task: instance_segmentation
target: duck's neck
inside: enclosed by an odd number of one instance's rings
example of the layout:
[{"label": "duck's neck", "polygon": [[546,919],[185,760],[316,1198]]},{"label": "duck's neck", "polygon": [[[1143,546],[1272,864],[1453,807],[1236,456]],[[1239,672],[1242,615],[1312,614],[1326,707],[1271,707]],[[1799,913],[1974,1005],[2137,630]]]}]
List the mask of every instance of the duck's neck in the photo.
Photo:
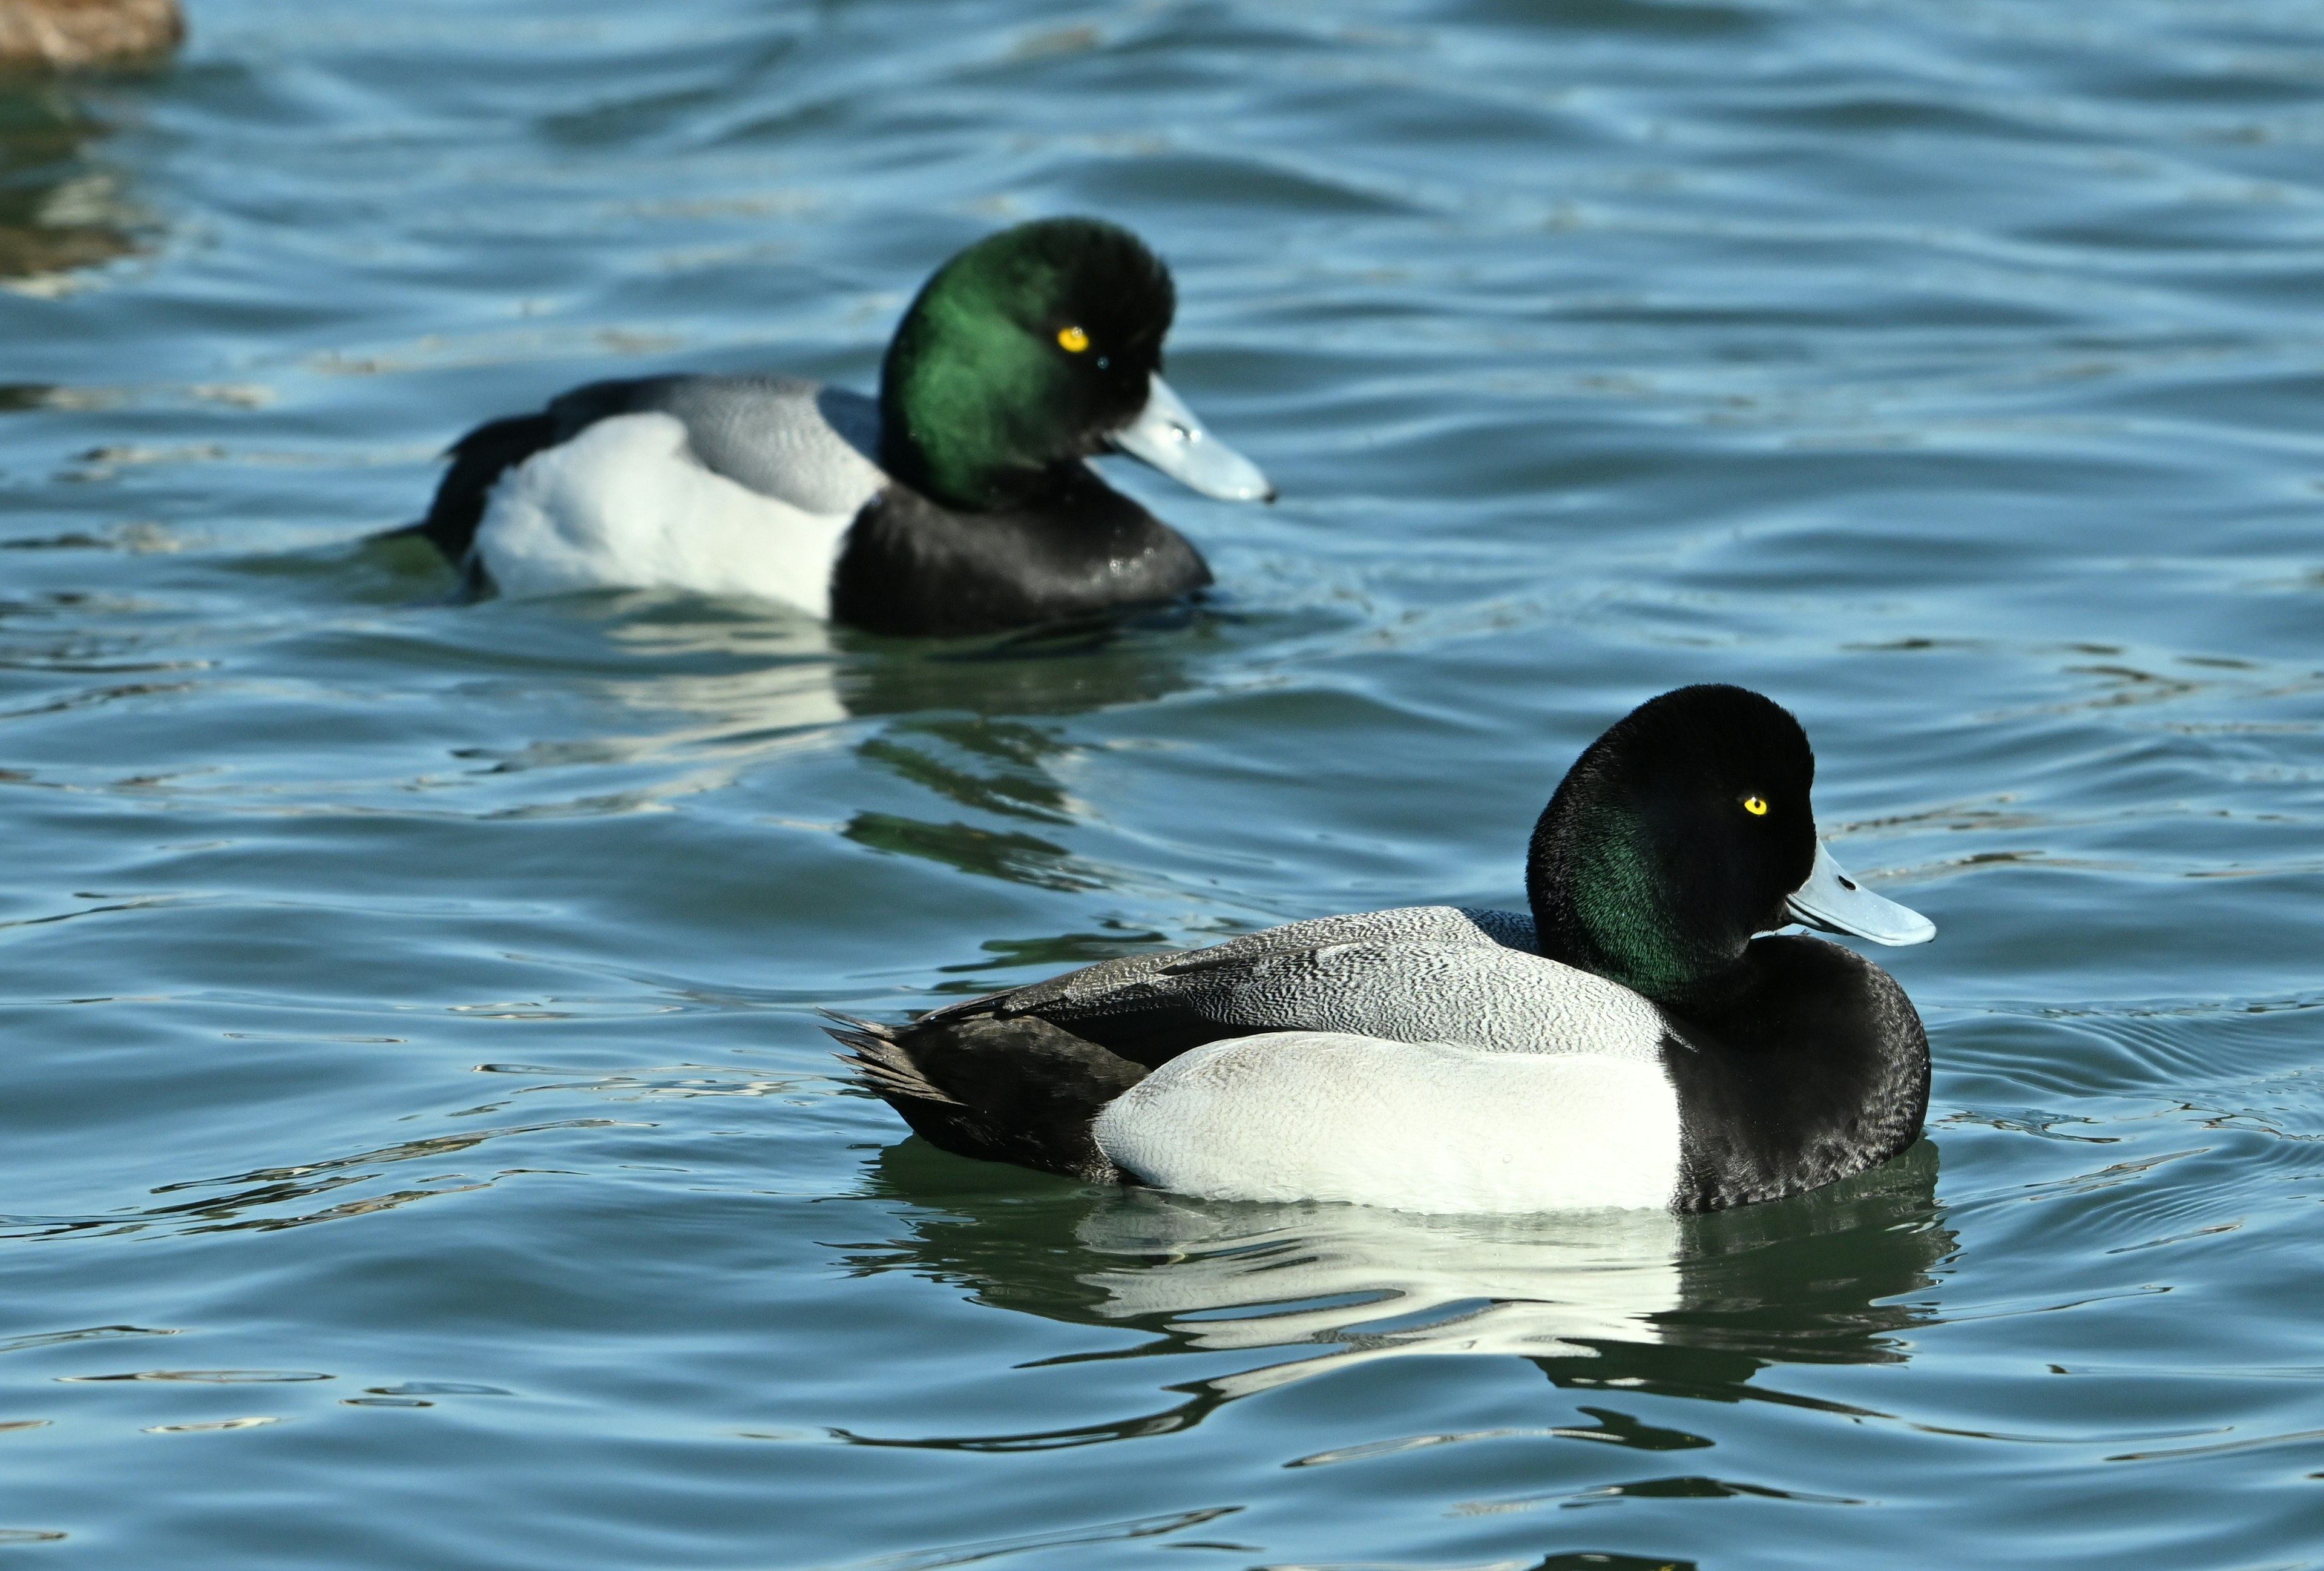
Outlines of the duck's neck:
[{"label": "duck's neck", "polygon": [[880,390],[881,467],[893,477],[943,506],[971,513],[1026,504],[1050,485],[1068,446],[1056,439],[1052,371],[998,311],[980,310],[933,282],[898,329],[883,365]]},{"label": "duck's neck", "polygon": [[954,515],[1070,514],[1077,510],[1117,502],[1136,506],[1109,485],[1093,467],[1078,459],[1065,459],[1044,465],[956,464],[947,468],[933,467],[918,444],[889,436],[895,427],[884,419],[879,462],[890,478]]},{"label": "duck's neck", "polygon": [[1044,466],[998,461],[964,442],[929,442],[926,430],[883,411],[879,464],[890,477],[941,506],[960,513],[989,513],[1012,509],[1038,510],[1093,484],[1103,486],[1087,466],[1074,459]]},{"label": "duck's neck", "polygon": [[1568,801],[1562,790],[1536,827],[1528,859],[1528,892],[1542,955],[1618,983],[1656,1003],[1683,1013],[1725,1003],[1749,987],[1752,977],[1745,958],[1750,934],[1687,907],[1683,898],[1690,886],[1635,816]]}]

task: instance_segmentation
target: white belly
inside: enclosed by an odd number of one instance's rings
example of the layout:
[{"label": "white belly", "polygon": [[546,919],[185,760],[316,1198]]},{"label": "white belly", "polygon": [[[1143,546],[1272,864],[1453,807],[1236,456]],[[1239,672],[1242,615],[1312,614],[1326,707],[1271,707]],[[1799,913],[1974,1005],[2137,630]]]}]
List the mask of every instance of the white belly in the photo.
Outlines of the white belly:
[{"label": "white belly", "polygon": [[814,513],[749,489],[701,466],[688,448],[686,428],[670,415],[649,412],[607,418],[503,473],[489,494],[475,545],[495,585],[504,596],[529,596],[604,587],[667,587],[704,594],[749,596],[779,601],[822,618],[829,615],[830,579],[853,513]]},{"label": "white belly", "polygon": [[1680,1127],[1675,1092],[1657,1061],[1591,1054],[1517,1054],[1435,1043],[1403,1043],[1341,1033],[1280,1032],[1212,1043],[1171,1060],[1106,1107],[1093,1127],[1098,1145],[1113,1162],[1152,1186],[1208,1198],[1272,1201],[1340,1200],[1429,1213],[1508,1213],[1599,1207],[1668,1207],[1679,1179]]}]

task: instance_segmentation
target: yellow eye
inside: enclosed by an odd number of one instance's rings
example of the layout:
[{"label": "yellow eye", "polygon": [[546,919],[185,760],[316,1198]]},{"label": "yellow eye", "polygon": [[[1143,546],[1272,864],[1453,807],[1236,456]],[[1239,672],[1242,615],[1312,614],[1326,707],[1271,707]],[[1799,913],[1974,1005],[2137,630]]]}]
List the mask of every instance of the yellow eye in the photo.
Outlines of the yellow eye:
[{"label": "yellow eye", "polygon": [[1079,326],[1069,326],[1057,332],[1056,342],[1069,353],[1079,354],[1084,352],[1090,345],[1090,337]]},{"label": "yellow eye", "polygon": [[1755,816],[1765,816],[1768,810],[1768,805],[1764,799],[1755,794],[1744,799],[1742,804],[1746,811]]}]

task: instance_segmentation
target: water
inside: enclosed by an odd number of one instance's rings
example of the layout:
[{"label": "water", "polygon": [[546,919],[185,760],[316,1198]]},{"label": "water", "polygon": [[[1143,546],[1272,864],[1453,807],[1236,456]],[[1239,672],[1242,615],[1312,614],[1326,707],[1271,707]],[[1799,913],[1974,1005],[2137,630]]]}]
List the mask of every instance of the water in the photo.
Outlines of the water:
[{"label": "water", "polygon": [[[1893,1566],[2282,1567],[2324,1562],[2324,1348],[2316,1334],[2324,787],[2324,13],[2295,4],[1575,3],[690,5],[196,2],[189,54],[161,75],[0,89],[0,1546],[29,1564],[134,1567],[1481,1567]],[[895,1013],[1106,956],[1368,905],[1516,901],[1529,822],[1578,748],[1646,695],[1706,678],[1761,687],[1806,720],[1840,856],[1940,922],[1934,946],[1883,955],[1928,1019],[1937,1071],[1929,1140],[1888,1169],[1813,1197],[1716,1217],[1459,1221],[1117,1195],[941,1156],[835,1080],[812,1006]],[[1120,218],[1166,252],[1182,284],[1172,380],[1285,494],[1263,511],[1121,476],[1207,549],[1228,593],[1102,644],[919,646],[832,633],[752,605],[641,596],[454,609],[425,555],[358,541],[419,512],[450,436],[582,380],[674,366],[787,368],[869,387],[893,318],[937,259],[1007,220],[1083,209]]]}]

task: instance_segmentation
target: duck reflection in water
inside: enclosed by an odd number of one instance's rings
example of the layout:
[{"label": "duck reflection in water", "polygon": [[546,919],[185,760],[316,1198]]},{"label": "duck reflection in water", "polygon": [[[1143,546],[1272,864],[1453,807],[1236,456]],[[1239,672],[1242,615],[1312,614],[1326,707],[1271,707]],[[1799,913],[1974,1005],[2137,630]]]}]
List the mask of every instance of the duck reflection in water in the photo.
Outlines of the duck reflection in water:
[{"label": "duck reflection in water", "polygon": [[[770,615],[681,596],[608,595],[598,606],[511,605],[501,615],[521,620],[527,648],[573,670],[603,672],[594,689],[605,707],[636,716],[577,735],[533,737],[512,746],[473,749],[463,755],[491,774],[561,768],[590,771],[576,797],[613,801],[604,776],[643,762],[654,768],[649,793],[683,794],[724,786],[756,760],[848,738],[863,762],[931,794],[934,811],[926,817],[866,809],[853,813],[839,832],[874,850],[935,862],[970,873],[1048,889],[1091,889],[1111,882],[1054,836],[1078,818],[1059,765],[1082,746],[1057,720],[1102,709],[1148,702],[1186,688],[1238,624],[1213,608],[1172,608],[953,642],[884,639],[792,615]],[[511,630],[482,624],[474,634],[490,659]],[[868,735],[853,721],[886,720]]]},{"label": "duck reflection in water", "polygon": [[844,698],[854,715],[894,714],[898,720],[859,747],[860,757],[1006,827],[953,818],[924,820],[890,813],[858,812],[844,830],[848,838],[874,849],[935,861],[971,873],[1054,890],[1107,888],[1115,879],[1049,836],[1077,819],[1057,767],[1080,746],[1049,721],[1100,709],[1149,702],[1192,686],[1191,664],[1216,645],[1229,621],[1212,610],[1177,607],[1039,629],[977,645],[926,652],[895,647],[860,651],[846,670]]},{"label": "duck reflection in water", "polygon": [[[1524,1358],[1560,1387],[1747,1400],[1830,1405],[1750,1384],[1759,1372],[1780,1364],[1904,1363],[1908,1332],[1933,1311],[1918,1300],[1956,1248],[1935,1197],[1938,1150],[1926,1139],[1885,1167],[1791,1199],[1722,1213],[1602,1212],[1495,1217],[1423,1215],[1349,1205],[1205,1202],[1149,1190],[1104,1191],[954,1163],[916,1137],[885,1150],[872,1169],[872,1193],[911,1206],[907,1234],[846,1257],[856,1271],[905,1271],[968,1289],[972,1301],[1082,1325],[1137,1326],[1160,1339],[1095,1357],[1259,1354],[1167,1390],[1185,1399],[1164,1409],[1044,1431],[934,1437],[844,1436],[856,1444],[974,1450],[1039,1449],[1176,1432],[1238,1399],[1384,1359],[1453,1354]],[[1618,1409],[1589,1409],[1613,1439],[1641,1427]],[[1658,1429],[1670,1446],[1710,1443]]]}]

